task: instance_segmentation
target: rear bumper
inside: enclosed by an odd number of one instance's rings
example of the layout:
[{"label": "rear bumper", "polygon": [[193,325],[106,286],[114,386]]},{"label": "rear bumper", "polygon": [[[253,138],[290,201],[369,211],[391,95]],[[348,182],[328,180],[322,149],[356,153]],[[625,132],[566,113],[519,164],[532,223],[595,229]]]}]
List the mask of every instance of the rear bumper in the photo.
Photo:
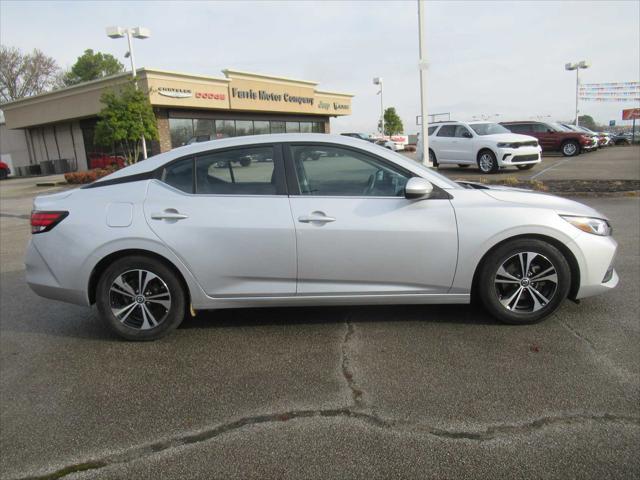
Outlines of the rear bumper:
[{"label": "rear bumper", "polygon": [[38,295],[43,297],[66,302],[85,306],[89,305],[87,293],[83,291],[66,288],[61,285],[31,239],[27,247],[25,258],[26,280],[30,288]]}]

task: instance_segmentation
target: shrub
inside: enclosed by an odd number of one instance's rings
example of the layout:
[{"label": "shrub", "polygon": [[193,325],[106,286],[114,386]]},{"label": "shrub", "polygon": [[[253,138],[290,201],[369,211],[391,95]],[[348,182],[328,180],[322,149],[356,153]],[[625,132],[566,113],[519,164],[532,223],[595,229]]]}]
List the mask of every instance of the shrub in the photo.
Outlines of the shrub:
[{"label": "shrub", "polygon": [[110,174],[119,169],[118,165],[112,165],[107,167],[94,169],[86,171],[65,173],[64,177],[67,183],[72,184],[85,184],[90,183],[98,179]]}]

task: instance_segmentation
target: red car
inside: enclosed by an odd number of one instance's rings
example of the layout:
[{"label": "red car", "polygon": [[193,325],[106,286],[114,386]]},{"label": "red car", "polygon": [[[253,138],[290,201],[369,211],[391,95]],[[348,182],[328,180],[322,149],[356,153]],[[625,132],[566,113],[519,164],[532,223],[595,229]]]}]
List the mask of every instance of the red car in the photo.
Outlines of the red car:
[{"label": "red car", "polygon": [[501,122],[502,125],[514,133],[529,135],[537,138],[543,151],[555,151],[560,152],[565,156],[572,156],[580,154],[584,149],[588,149],[591,145],[592,141],[590,137],[585,133],[575,132],[568,129],[559,124],[550,122],[526,121],[520,121],[518,122]]},{"label": "red car", "polygon": [[11,171],[8,165],[4,162],[0,161],[0,179],[5,179],[10,175]]},{"label": "red car", "polygon": [[125,159],[120,156],[95,153],[89,155],[89,169],[104,168],[111,165],[116,165],[120,168],[123,168],[125,164]]}]

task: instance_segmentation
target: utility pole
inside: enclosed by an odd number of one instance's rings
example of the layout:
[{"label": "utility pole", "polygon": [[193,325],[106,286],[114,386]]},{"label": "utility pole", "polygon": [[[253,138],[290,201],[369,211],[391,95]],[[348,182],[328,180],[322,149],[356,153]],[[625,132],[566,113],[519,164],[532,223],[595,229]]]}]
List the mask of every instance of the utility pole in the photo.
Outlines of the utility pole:
[{"label": "utility pole", "polygon": [[383,78],[381,77],[376,77],[373,79],[373,83],[380,86],[380,90],[378,93],[380,96],[381,118],[381,133],[383,137],[385,136],[384,131],[384,114],[383,91]]},{"label": "utility pole", "polygon": [[428,126],[427,91],[427,85],[426,72],[427,68],[426,55],[426,41],[424,12],[425,6],[423,0],[418,0],[418,15],[419,37],[419,58],[420,90],[421,114],[422,117],[420,135],[423,147],[422,150],[423,154],[422,159],[417,159],[427,166],[433,166],[430,160],[429,151]]}]

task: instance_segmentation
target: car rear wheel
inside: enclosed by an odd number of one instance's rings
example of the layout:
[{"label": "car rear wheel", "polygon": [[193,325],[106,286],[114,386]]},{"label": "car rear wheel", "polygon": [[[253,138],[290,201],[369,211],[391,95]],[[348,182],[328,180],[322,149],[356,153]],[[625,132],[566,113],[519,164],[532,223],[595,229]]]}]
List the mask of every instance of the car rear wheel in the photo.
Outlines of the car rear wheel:
[{"label": "car rear wheel", "polygon": [[5,169],[0,169],[0,179],[6,179],[8,176],[8,171]]},{"label": "car rear wheel", "polygon": [[127,256],[116,261],[103,272],[97,285],[96,298],[97,308],[103,321],[118,335],[129,340],[146,341],[159,339],[179,326],[185,315],[185,292],[176,274],[162,262],[146,256]]},{"label": "car rear wheel", "polygon": [[479,153],[477,163],[478,161],[478,166],[481,172],[486,173],[496,173],[499,169],[498,163],[494,153],[488,150],[484,150]]},{"label": "car rear wheel", "polygon": [[527,165],[517,165],[517,168],[520,170],[528,170],[533,168],[535,164],[529,164]]},{"label": "car rear wheel", "polygon": [[566,297],[570,288],[571,278],[570,268],[566,259],[558,249],[546,242],[534,239],[522,239],[506,243],[490,253],[483,263],[479,278],[478,291],[481,301],[489,313],[502,322],[510,324],[528,324],[540,321],[555,311]]},{"label": "car rear wheel", "polygon": [[561,153],[565,156],[569,157],[574,156],[580,153],[580,148],[579,143],[573,140],[571,140],[563,143],[561,149]]}]

